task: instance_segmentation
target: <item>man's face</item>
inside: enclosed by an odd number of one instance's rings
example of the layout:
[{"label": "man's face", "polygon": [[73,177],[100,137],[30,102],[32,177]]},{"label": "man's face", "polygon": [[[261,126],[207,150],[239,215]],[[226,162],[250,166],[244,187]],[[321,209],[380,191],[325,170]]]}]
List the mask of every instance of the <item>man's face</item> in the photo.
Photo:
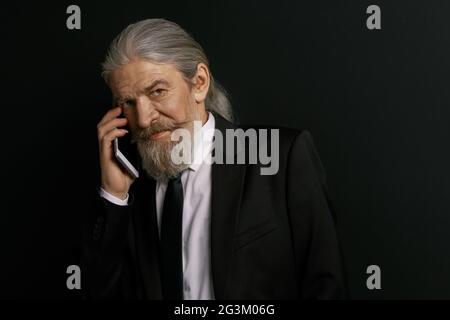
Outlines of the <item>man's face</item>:
[{"label": "man's face", "polygon": [[186,128],[192,132],[193,120],[200,120],[201,115],[204,111],[204,104],[196,103],[194,94],[191,86],[177,69],[171,64],[157,64],[142,60],[135,60],[112,72],[110,86],[118,105],[122,106],[134,139],[137,143],[138,149],[143,161],[143,166],[147,173],[156,179],[171,177],[186,167],[173,164],[170,157],[170,152],[177,142],[171,140],[171,132],[178,128]]},{"label": "man's face", "polygon": [[169,140],[170,134],[162,124],[172,123],[182,127],[192,114],[195,110],[195,102],[189,85],[178,70],[173,65],[167,64],[156,64],[148,61],[140,60],[135,60],[114,71],[111,77],[111,88],[118,105],[123,106],[124,113],[128,120],[128,124],[133,132],[137,132],[142,129],[153,128],[151,131],[153,133],[149,138],[155,141],[162,140]]}]

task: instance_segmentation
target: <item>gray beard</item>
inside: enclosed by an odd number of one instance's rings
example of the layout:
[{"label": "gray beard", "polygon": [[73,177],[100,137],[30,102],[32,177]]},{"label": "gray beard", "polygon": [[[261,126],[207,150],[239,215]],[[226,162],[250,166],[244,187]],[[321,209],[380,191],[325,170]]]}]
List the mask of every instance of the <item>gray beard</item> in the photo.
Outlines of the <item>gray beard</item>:
[{"label": "gray beard", "polygon": [[[192,161],[194,131],[193,121],[200,119],[194,108],[187,120],[182,123],[176,124],[171,120],[166,118],[162,118],[150,127],[139,131],[133,135],[139,153],[142,161],[142,167],[148,176],[158,181],[165,180],[173,177],[189,167],[190,163],[183,162],[179,164],[173,162],[171,154],[173,149],[180,144],[183,149],[190,153],[188,156]],[[155,141],[150,139],[151,134],[164,130],[175,130],[177,127],[189,130],[191,138],[187,141],[171,141],[170,139],[159,141]]]},{"label": "gray beard", "polygon": [[[189,163],[183,163],[177,164],[172,161],[171,154],[174,147],[178,144],[182,144],[187,142],[180,141],[182,142],[167,140],[169,141],[153,141],[149,139],[147,140],[141,140],[137,141],[137,146],[142,162],[142,167],[147,175],[158,181],[165,180],[173,177],[189,167]],[[190,149],[192,155],[192,150],[193,142],[189,142],[191,147]],[[184,150],[188,150],[186,147]]]}]

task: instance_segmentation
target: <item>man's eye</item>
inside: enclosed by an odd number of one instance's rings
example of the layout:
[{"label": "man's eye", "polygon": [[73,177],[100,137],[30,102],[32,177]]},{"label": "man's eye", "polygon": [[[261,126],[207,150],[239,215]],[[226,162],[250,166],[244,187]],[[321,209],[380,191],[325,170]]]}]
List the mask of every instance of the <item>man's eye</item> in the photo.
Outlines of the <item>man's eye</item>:
[{"label": "man's eye", "polygon": [[161,95],[163,93],[164,89],[157,89],[153,90],[150,94],[152,97],[157,97]]},{"label": "man's eye", "polygon": [[127,100],[122,102],[122,106],[126,108],[131,107],[134,105],[133,101]]}]

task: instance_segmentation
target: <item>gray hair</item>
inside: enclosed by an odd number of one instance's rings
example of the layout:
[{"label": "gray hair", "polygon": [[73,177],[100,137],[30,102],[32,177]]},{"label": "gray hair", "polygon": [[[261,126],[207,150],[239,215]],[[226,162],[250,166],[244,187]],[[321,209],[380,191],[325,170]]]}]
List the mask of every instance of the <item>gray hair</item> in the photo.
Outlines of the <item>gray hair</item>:
[{"label": "gray hair", "polygon": [[[194,77],[197,71],[197,67],[199,63],[204,63],[209,69],[209,62],[202,48],[188,33],[175,23],[162,19],[146,19],[130,25],[123,30],[112,42],[110,46],[105,60],[102,64],[102,76],[108,84],[111,72],[126,64],[131,60],[135,58],[145,59],[153,61],[157,63],[167,63],[175,65],[176,67],[188,81]],[[215,81],[210,71],[210,84],[205,103],[206,110],[215,112],[224,118],[232,122],[234,118],[231,105],[226,92],[222,86]]]}]

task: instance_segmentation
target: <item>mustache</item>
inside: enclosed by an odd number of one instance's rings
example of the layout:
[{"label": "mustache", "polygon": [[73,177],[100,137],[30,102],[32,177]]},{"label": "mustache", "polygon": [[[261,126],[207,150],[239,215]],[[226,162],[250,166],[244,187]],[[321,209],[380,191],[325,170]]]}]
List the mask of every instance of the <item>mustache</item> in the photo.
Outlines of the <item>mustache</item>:
[{"label": "mustache", "polygon": [[177,129],[186,127],[190,122],[190,121],[177,122],[166,119],[158,121],[152,124],[147,128],[142,129],[138,129],[135,135],[134,136],[134,140],[139,141],[139,140],[148,141],[151,136],[162,131],[172,131]]}]

